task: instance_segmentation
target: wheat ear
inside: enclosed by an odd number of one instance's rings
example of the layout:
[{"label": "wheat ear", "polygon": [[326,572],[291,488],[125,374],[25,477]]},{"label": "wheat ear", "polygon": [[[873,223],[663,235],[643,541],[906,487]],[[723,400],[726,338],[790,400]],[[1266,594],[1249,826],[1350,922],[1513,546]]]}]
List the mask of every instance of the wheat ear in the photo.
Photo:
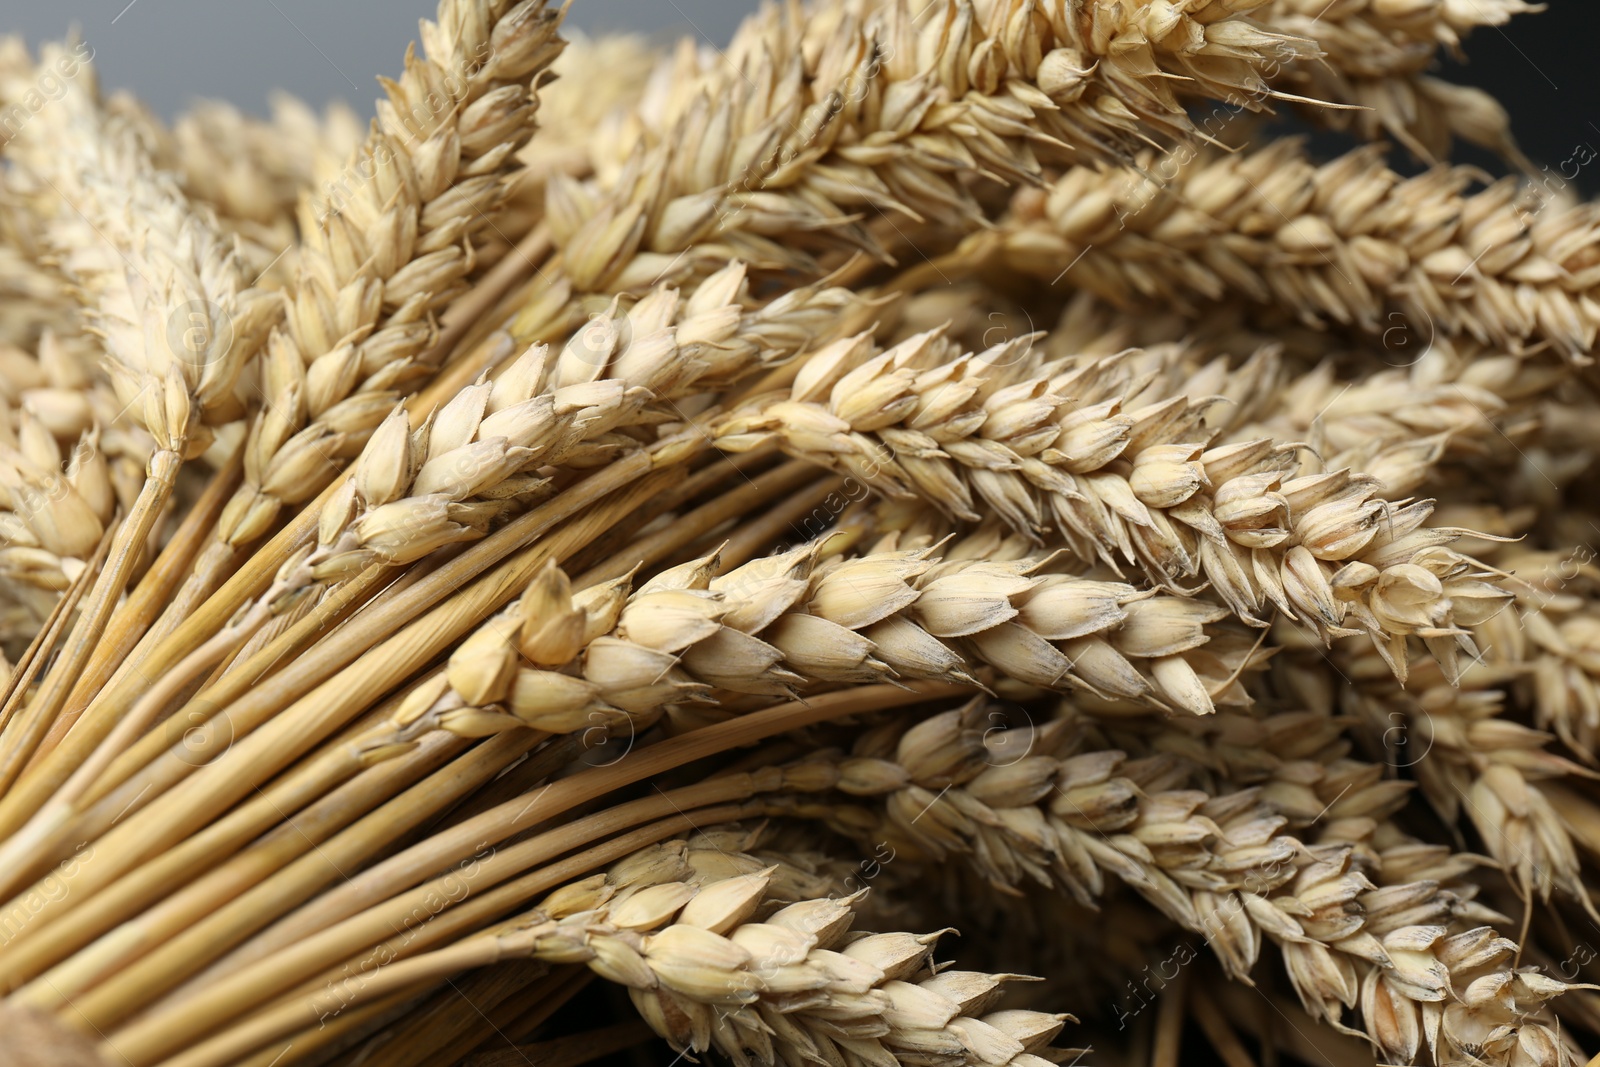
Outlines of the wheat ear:
[{"label": "wheat ear", "polygon": [[341,182],[301,203],[300,276],[287,296],[286,328],[273,334],[263,356],[262,390],[269,402],[247,445],[246,484],[225,511],[217,532],[224,543],[243,546],[267,532],[282,505],[305,502],[322,490],[402,394],[433,369],[415,360],[433,338],[433,316],[461,292],[472,267],[473,238],[488,226],[513,168],[509,158],[532,133],[537,104],[531,81],[560,53],[559,13],[538,0],[441,0],[436,20],[421,23],[424,57],[410,53],[400,81],[386,81],[377,124],[350,162]]},{"label": "wheat ear", "polygon": [[[1153,581],[1171,588],[1175,577],[1203,574],[1238,616],[1253,621],[1269,606],[1329,637],[1364,630],[1403,678],[1406,636],[1419,635],[1450,666],[1466,626],[1488,616],[1507,599],[1480,566],[1447,548],[1457,532],[1425,527],[1432,502],[1384,501],[1377,479],[1348,469],[1297,474],[1299,446],[1260,439],[1221,443],[1205,421],[1214,398],[1177,389],[1159,399],[1133,389],[1142,406],[1124,411],[1129,356],[1045,361],[1026,337],[958,358],[935,330],[878,353],[866,337],[848,338],[813,356],[788,395],[754,401],[719,425],[719,447],[736,449],[774,438],[790,453],[815,459],[894,496],[923,496],[956,518],[975,521],[980,500],[1023,533],[1042,539],[1048,518],[1079,558],[1139,564]],[[1265,375],[1266,361],[1254,360],[1235,371],[1226,388],[1248,394],[1250,377]],[[1220,362],[1194,376],[1202,387],[1218,383]]]},{"label": "wheat ear", "polygon": [[1360,149],[1319,166],[1311,163],[1299,142],[1285,138],[1257,151],[1221,158],[1206,153],[1147,158],[1139,169],[1071,170],[1048,195],[1022,199],[1011,224],[999,235],[976,235],[954,261],[973,262],[991,250],[1002,262],[1045,279],[1067,281],[1124,306],[1146,299],[1212,300],[1228,292],[1291,309],[1306,321],[1347,323],[1378,337],[1398,323],[1419,338],[1462,335],[1518,352],[1549,345],[1576,360],[1593,348],[1599,327],[1590,295],[1597,278],[1588,252],[1597,240],[1597,208],[1591,204],[1567,205],[1543,190],[1508,178],[1469,194],[1476,176],[1466,168],[1439,167],[1408,179],[1381,165],[1379,149]]},{"label": "wheat ear", "polygon": [[[838,813],[832,820],[845,831],[878,841],[891,826],[898,839],[922,843],[935,854],[969,854],[990,877],[1013,880],[1027,875],[1092,900],[1108,873],[1134,888],[1181,925],[1205,935],[1229,975],[1243,979],[1258,959],[1263,938],[1278,943],[1291,978],[1309,1011],[1341,1030],[1346,1010],[1355,1010],[1365,1036],[1392,1062],[1445,1064],[1487,1056],[1492,1063],[1578,1064],[1582,1059],[1556,1029],[1545,1005],[1567,985],[1515,964],[1516,945],[1479,923],[1495,914],[1430,879],[1378,886],[1362,871],[1356,844],[1335,835],[1327,844],[1305,844],[1284,833],[1285,822],[1250,790],[1219,796],[1169,786],[1158,763],[1137,768],[1116,751],[1087,752],[1064,758],[1050,754],[1066,735],[1025,728],[1025,739],[983,727],[983,707],[976,703],[920,722],[899,734],[870,738],[870,754],[837,764],[838,789],[857,796],[884,797],[884,808]],[[1437,854],[1405,853],[1413,867],[1437,865]],[[1146,770],[1157,775],[1147,782],[1126,776]],[[1012,752],[1034,753],[1013,762]]]},{"label": "wheat ear", "polygon": [[1194,132],[1183,97],[1238,98],[1257,108],[1271,95],[1262,69],[1311,54],[1306,41],[1266,30],[1235,14],[1255,5],[1217,2],[1169,10],[1170,18],[1144,20],[1141,7],[1101,7],[1087,19],[1068,1],[971,3],[937,0],[916,11],[902,1],[820,8],[807,19],[798,5],[771,9],[745,22],[722,58],[702,57],[686,45],[659,66],[639,103],[596,139],[595,182],[584,184],[557,176],[549,186],[547,214],[569,278],[582,291],[628,289],[650,284],[666,273],[738,258],[763,266],[817,270],[808,248],[886,251],[860,218],[866,212],[913,221],[951,218],[971,227],[985,215],[958,175],[971,170],[1012,182],[1039,180],[1036,146],[1094,157],[1123,156],[1145,137],[1180,141]]}]

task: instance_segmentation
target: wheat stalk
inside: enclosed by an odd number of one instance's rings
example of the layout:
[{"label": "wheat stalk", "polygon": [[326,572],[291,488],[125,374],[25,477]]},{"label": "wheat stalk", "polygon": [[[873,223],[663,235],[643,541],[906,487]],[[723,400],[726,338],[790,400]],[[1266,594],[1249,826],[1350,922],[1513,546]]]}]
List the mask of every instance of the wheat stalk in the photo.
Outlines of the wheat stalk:
[{"label": "wheat stalk", "polygon": [[[437,895],[433,877],[441,866],[470,856],[492,844],[617,787],[733,745],[760,739],[798,723],[821,720],[869,707],[914,702],[945,686],[924,687],[903,692],[870,686],[815,700],[808,706],[788,704],[694,736],[654,746],[633,758],[568,779],[568,785],[545,790],[535,804],[517,796],[434,834],[321,897],[233,954],[253,963],[249,970],[212,975],[196,994],[208,1012],[223,1014],[258,1001],[276,989],[312,977],[319,968],[392,937],[394,917]],[[549,888],[550,868],[535,868],[597,833],[667,816],[707,803],[727,803],[785,784],[783,774],[728,776],[580,819],[497,852],[482,872],[481,888],[504,884],[467,901],[452,921],[429,926],[430,936],[448,936],[454,922],[469,922],[528,900],[527,893]],[[181,1013],[186,1028],[201,1020],[193,995]],[[72,879],[84,888],[95,865],[85,865]],[[137,985],[121,992],[141,998],[147,992]],[[273,885],[296,875],[288,870]],[[403,943],[422,948],[407,934]],[[270,968],[259,961],[271,955]],[[278,897],[265,897],[276,908]]]}]

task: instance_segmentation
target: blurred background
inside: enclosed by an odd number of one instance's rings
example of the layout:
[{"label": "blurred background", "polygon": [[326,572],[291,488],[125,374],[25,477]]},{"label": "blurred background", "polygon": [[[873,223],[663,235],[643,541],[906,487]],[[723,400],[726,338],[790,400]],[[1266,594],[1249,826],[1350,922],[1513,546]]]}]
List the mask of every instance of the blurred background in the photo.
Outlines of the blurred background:
[{"label": "blurred background", "polygon": [[[93,48],[105,87],[130,89],[169,119],[196,97],[221,97],[246,110],[264,114],[273,88],[286,88],[317,106],[339,98],[370,115],[376,93],[375,73],[397,73],[406,43],[414,38],[417,18],[432,14],[436,0],[260,0],[250,4],[194,0],[7,0],[0,4],[0,32],[22,33],[30,44],[63,35],[75,24]],[[1517,17],[1503,30],[1485,29],[1470,39],[1468,64],[1447,63],[1444,77],[1489,89],[1509,108],[1522,148],[1538,163],[1555,167],[1583,143],[1600,148],[1600,78],[1594,77],[1594,51],[1600,40],[1600,4],[1592,0],[1551,0],[1544,14]],[[756,7],[756,0],[575,0],[569,23],[588,34],[625,30],[668,39],[692,33],[718,46],[726,42],[740,16]],[[1579,178],[1590,183],[1587,193],[1600,193],[1600,169],[1586,168]],[[1492,167],[1490,158],[1463,151],[1459,158]]]}]

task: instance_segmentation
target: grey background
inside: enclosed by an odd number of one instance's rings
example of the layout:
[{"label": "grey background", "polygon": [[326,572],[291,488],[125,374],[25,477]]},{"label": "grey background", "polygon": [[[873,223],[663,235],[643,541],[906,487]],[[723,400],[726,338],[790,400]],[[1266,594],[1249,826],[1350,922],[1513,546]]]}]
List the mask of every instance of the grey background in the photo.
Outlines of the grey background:
[{"label": "grey background", "polygon": [[[126,0],[0,0],[0,32],[21,32],[31,44],[61,36],[75,23],[92,46],[104,86],[131,89],[162,115],[170,117],[197,97],[222,97],[251,112],[265,113],[269,91],[282,86],[318,106],[338,97],[368,115],[377,94],[376,73],[397,74],[406,44],[415,37],[417,18],[432,14],[437,0]],[[1482,29],[1468,40],[1470,65],[1446,64],[1445,77],[1489,89],[1511,110],[1517,136],[1531,157],[1554,168],[1582,142],[1600,147],[1600,80],[1593,76],[1595,42],[1600,41],[1600,4],[1593,0],[1550,0],[1548,12],[1514,18],[1505,29]],[[687,32],[721,45],[757,0],[574,0],[569,23],[589,33],[623,29],[669,37]],[[1578,180],[1592,192],[1600,189],[1600,168],[1587,167]],[[1483,154],[1463,150],[1458,158],[1498,170],[1498,164]]]}]

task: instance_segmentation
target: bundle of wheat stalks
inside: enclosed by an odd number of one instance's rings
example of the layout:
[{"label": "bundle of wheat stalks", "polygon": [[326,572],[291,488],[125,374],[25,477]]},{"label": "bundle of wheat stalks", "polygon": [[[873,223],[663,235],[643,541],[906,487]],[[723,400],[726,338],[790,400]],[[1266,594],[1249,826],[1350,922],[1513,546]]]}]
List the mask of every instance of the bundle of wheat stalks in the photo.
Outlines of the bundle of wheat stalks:
[{"label": "bundle of wheat stalks", "polygon": [[[1531,8],[1520,0],[826,0],[770,6],[738,28],[727,49],[569,36],[548,0],[441,0],[369,126],[283,98],[267,120],[208,103],[170,124],[95,85],[92,41],[0,52],[0,1061],[32,1067],[577,1064],[679,1055],[748,1067],[1024,1067],[1084,1063],[1580,1065],[1599,1034],[1600,584],[1593,351],[1600,333],[1600,208],[1553,188],[1441,162],[1457,137],[1524,165],[1494,100],[1431,76],[1438,51]],[[1321,161],[1270,124],[1286,114],[1375,142]]]}]

